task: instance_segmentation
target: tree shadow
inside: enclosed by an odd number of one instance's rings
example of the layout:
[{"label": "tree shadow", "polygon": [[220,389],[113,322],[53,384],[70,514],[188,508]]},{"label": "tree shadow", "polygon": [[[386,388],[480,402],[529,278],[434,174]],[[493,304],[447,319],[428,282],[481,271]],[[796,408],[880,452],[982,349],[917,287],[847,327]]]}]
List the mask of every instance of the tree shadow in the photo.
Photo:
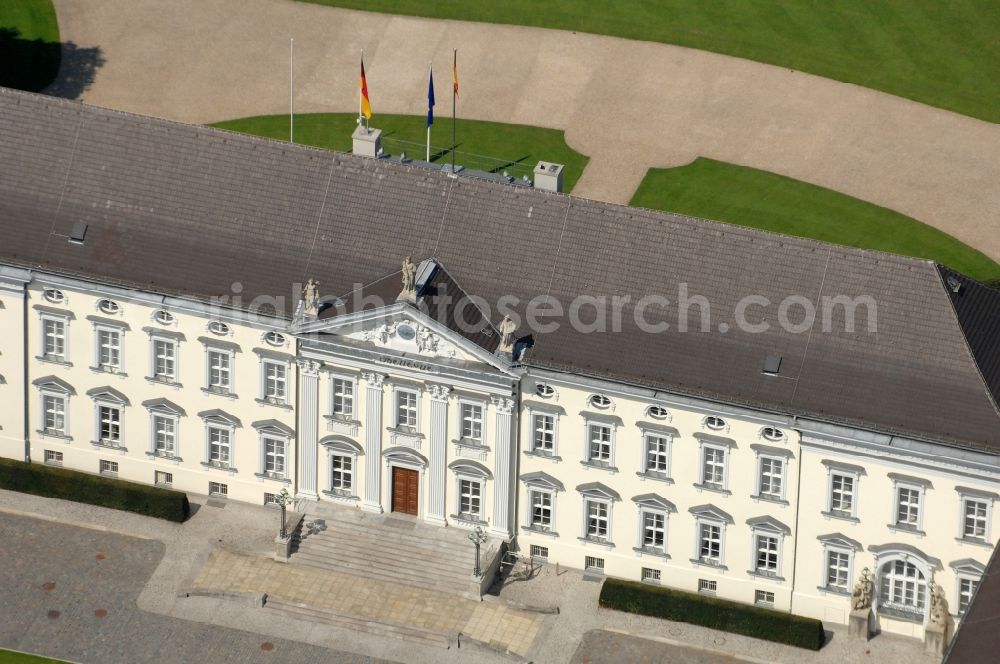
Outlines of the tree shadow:
[{"label": "tree shadow", "polygon": [[97,69],[106,64],[99,47],[79,47],[73,42],[49,42],[39,39],[30,40],[22,38],[18,30],[10,28],[0,28],[0,86],[35,92],[44,92],[51,95],[71,99],[79,98],[93,83]]}]

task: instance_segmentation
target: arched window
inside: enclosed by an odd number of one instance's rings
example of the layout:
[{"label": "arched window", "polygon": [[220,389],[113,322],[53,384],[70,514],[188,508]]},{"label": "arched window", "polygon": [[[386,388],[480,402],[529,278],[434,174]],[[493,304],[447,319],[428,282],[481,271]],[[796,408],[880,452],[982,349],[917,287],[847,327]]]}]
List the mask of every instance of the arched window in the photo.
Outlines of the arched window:
[{"label": "arched window", "polygon": [[114,301],[106,298],[100,300],[98,303],[99,310],[107,314],[117,314],[120,310],[120,305]]},{"label": "arched window", "polygon": [[552,396],[555,392],[554,388],[550,385],[546,384],[538,384],[536,387],[536,394],[541,397],[548,398]]},{"label": "arched window", "polygon": [[912,563],[905,560],[897,559],[888,562],[882,566],[879,577],[879,611],[906,619],[923,620],[927,598],[927,585],[923,573]]},{"label": "arched window", "polygon": [[726,421],[722,418],[715,416],[710,416],[705,418],[704,423],[706,427],[711,430],[721,430],[726,429],[727,425]]},{"label": "arched window", "polygon": [[165,310],[158,310],[154,315],[154,319],[161,324],[168,325],[174,323],[174,316],[169,312]]},{"label": "arched window", "polygon": [[780,441],[784,439],[785,435],[782,430],[774,427],[766,427],[761,430],[761,436],[765,439],[771,441]]},{"label": "arched window", "polygon": [[605,395],[601,394],[595,394],[590,397],[589,402],[594,407],[603,409],[610,407],[611,403],[611,399]]}]

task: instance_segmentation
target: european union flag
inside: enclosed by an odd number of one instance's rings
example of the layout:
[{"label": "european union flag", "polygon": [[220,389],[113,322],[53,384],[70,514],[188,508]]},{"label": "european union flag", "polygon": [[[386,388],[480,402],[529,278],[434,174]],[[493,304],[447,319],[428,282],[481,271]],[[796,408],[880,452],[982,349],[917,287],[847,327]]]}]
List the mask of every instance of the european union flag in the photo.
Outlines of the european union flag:
[{"label": "european union flag", "polygon": [[435,105],[435,100],[433,78],[433,72],[431,68],[429,77],[428,94],[427,128],[433,124],[434,118],[433,113],[433,109]]}]

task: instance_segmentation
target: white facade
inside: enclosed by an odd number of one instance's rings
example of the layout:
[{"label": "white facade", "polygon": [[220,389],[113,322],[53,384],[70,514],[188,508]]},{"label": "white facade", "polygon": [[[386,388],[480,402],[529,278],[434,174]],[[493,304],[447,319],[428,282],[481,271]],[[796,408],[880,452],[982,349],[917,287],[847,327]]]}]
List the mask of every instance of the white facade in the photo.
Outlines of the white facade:
[{"label": "white facade", "polygon": [[303,501],[330,501],[372,511],[400,511],[441,526],[484,527],[492,536],[512,539],[519,550],[552,563],[756,604],[843,624],[850,610],[849,592],[865,566],[875,571],[878,624],[887,631],[920,636],[926,621],[930,581],[942,585],[956,618],[984,570],[1000,526],[993,506],[1000,491],[1000,457],[720,404],[617,383],[517,366],[501,353],[492,353],[403,303],[323,320],[246,319],[238,309],[210,308],[201,302],[4,267],[0,273],[0,455],[33,461],[261,504],[285,487]]}]

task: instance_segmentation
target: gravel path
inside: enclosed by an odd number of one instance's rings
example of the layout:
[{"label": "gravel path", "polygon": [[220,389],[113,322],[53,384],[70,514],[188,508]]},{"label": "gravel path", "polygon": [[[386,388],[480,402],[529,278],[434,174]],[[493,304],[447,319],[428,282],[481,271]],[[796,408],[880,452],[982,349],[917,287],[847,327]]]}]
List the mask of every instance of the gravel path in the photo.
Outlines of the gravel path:
[{"label": "gravel path", "polygon": [[80,48],[98,47],[105,62],[82,99],[89,103],[195,123],[289,111],[289,37],[295,37],[297,112],[356,110],[358,53],[365,48],[369,90],[377,113],[423,113],[426,109],[426,64],[433,59],[438,69],[438,114],[446,114],[451,47],[458,47],[462,117],[563,128],[571,146],[592,158],[574,193],[583,197],[627,203],[648,168],[684,165],[699,156],[755,167],[823,186],[905,213],[933,225],[1000,260],[1000,126],[870,90],[782,68],[674,46],[550,30],[363,13],[283,0],[55,0],[62,36]]}]

